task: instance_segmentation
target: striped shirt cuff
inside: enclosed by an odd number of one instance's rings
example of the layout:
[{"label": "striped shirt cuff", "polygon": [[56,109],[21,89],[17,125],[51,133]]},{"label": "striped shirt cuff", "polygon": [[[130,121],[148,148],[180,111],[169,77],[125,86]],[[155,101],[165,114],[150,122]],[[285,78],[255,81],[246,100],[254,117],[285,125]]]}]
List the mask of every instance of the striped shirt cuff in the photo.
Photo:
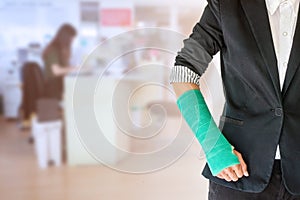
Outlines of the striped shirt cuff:
[{"label": "striped shirt cuff", "polygon": [[173,67],[170,76],[170,83],[177,83],[181,82],[186,83],[193,83],[199,85],[200,85],[200,76],[196,73],[187,67],[178,65]]}]

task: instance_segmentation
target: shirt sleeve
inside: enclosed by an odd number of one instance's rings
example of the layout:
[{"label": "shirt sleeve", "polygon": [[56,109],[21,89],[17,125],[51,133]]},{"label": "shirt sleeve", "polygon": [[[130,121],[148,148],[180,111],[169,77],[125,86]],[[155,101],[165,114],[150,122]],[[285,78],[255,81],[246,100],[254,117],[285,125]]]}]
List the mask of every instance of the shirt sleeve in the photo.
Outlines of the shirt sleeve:
[{"label": "shirt sleeve", "polygon": [[195,80],[200,78],[207,68],[213,57],[213,56],[225,46],[224,44],[223,35],[221,28],[221,24],[220,9],[219,0],[208,0],[208,5],[207,5],[199,22],[194,26],[192,34],[188,38],[183,41],[184,45],[182,49],[178,52],[176,57],[174,66],[171,73],[170,79],[170,83],[177,82],[191,82],[199,84],[199,80]]},{"label": "shirt sleeve", "polygon": [[189,67],[181,66],[174,66],[172,69],[170,76],[170,83],[177,83],[181,82],[188,83],[193,83],[199,85],[200,85],[200,76],[196,73],[188,68]]}]

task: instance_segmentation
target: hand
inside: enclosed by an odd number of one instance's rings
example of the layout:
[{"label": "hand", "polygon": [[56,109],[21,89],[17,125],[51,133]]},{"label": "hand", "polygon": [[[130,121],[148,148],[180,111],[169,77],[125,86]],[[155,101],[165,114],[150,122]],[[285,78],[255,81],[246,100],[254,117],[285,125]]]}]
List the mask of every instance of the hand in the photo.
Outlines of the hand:
[{"label": "hand", "polygon": [[247,166],[243,159],[241,154],[238,151],[234,150],[233,149],[234,154],[238,157],[240,164],[229,167],[220,172],[217,176],[218,178],[223,179],[224,179],[229,182],[232,181],[236,181],[244,176],[248,177],[249,175],[249,174],[247,170]]},{"label": "hand", "polygon": [[75,66],[77,67],[68,67],[69,72],[76,72],[80,70],[82,68]]}]

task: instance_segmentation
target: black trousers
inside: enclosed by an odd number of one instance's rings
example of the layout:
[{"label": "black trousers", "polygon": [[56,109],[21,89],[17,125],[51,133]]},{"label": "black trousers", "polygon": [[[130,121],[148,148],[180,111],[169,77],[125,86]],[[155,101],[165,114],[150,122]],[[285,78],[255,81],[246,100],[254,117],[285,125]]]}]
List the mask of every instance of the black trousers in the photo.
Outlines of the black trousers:
[{"label": "black trousers", "polygon": [[209,189],[208,200],[300,200],[300,196],[296,196],[292,195],[287,191],[285,187],[282,179],[280,165],[280,161],[276,159],[273,169],[271,178],[269,184],[265,190],[263,192],[259,193],[253,193],[243,192],[231,189],[217,184],[211,181],[210,181],[209,185]]}]

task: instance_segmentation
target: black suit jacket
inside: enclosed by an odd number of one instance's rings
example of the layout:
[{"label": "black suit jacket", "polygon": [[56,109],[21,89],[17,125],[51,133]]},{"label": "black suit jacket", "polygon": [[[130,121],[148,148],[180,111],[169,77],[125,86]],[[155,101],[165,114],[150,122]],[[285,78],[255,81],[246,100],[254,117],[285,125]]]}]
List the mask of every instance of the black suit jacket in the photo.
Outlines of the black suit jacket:
[{"label": "black suit jacket", "polygon": [[244,177],[236,182],[227,182],[212,175],[206,164],[202,174],[213,181],[234,189],[250,192],[260,192],[265,189],[271,176],[277,145],[280,144],[283,177],[284,183],[289,192],[293,194],[300,194],[300,72],[299,68],[300,60],[300,20],[298,20],[284,85],[281,92],[279,81],[277,62],[273,44],[272,37],[265,0],[208,0],[208,4],[199,22],[195,25],[193,32],[187,40],[192,40],[202,47],[197,50],[186,44],[176,58],[176,65],[184,65],[201,75],[205,69],[204,59],[196,58],[187,59],[182,52],[193,52],[197,55],[201,55],[200,51],[206,50],[207,55],[214,56],[219,50],[221,54],[221,68],[224,91],[226,101],[220,125],[222,132],[228,140],[242,155],[248,166],[250,177]]}]

